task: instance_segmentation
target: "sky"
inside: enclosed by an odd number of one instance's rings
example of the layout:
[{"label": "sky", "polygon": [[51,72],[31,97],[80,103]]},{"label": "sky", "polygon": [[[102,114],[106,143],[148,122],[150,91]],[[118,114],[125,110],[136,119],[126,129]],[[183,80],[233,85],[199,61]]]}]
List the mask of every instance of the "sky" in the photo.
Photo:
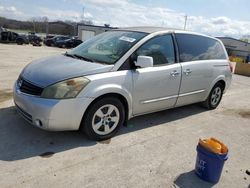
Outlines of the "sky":
[{"label": "sky", "polygon": [[227,36],[239,38],[245,35],[250,35],[250,0],[112,0],[38,0],[0,0],[0,16],[21,20],[29,20],[33,17],[48,17],[50,21],[59,20],[65,20],[80,21],[81,19],[90,20],[97,25],[109,24],[115,27],[144,26],[161,26],[171,28],[184,29],[185,15],[187,15],[187,22],[186,29],[189,30],[206,34],[213,36]]}]

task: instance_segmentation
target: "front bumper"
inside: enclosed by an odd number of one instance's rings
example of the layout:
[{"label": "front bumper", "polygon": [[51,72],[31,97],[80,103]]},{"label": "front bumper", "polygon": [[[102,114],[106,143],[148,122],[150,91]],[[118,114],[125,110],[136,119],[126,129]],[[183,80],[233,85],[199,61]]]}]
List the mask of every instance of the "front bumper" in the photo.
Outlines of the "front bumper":
[{"label": "front bumper", "polygon": [[35,96],[29,95],[21,92],[15,82],[13,93],[14,102],[16,106],[17,110],[22,116],[26,120],[33,125],[45,130],[56,131],[74,130],[78,130],[84,113],[89,105],[94,99],[92,98],[78,98],[58,100],[56,99],[46,99]]}]

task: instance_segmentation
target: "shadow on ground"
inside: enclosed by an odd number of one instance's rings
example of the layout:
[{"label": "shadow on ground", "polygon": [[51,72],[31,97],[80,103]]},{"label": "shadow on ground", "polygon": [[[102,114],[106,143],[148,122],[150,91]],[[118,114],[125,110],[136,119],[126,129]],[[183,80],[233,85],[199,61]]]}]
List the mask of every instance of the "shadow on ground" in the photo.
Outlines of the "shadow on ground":
[{"label": "shadow on ground", "polygon": [[[190,105],[182,107],[166,110],[150,114],[139,116],[134,118],[129,121],[127,125],[127,129],[122,128],[118,134],[123,134],[147,128],[158,125],[175,121],[184,118],[197,114],[204,112],[206,112],[206,109],[201,107],[196,104],[192,104],[194,105]],[[166,124],[167,127],[170,124]]]},{"label": "shadow on ground", "polygon": [[210,188],[214,186],[215,184],[210,183],[202,180],[196,175],[194,170],[191,171],[186,173],[184,173],[178,176],[174,182],[175,187],[184,188]]},{"label": "shadow on ground", "polygon": [[[88,140],[81,132],[76,131],[68,132],[70,131],[62,132],[50,132],[44,131],[30,125],[17,114],[15,107],[9,107],[7,108],[0,109],[0,160],[7,161],[11,161],[20,160],[36,156],[42,156],[48,154],[48,156],[56,153],[72,149],[79,147],[89,147],[97,144],[97,142]],[[126,134],[135,131],[147,128],[161,124],[170,122],[193,115],[204,112],[204,109],[196,105],[192,105],[190,106],[173,109],[151,114],[138,117],[133,119],[129,121],[127,127],[122,127],[118,135]]]},{"label": "shadow on ground", "polygon": [[41,156],[45,156],[46,153],[55,153],[67,150],[78,147],[87,147],[96,144],[96,142],[87,140],[80,132],[50,132],[44,131],[32,126],[24,120],[20,116],[16,111],[15,107],[10,107],[8,108],[0,109],[0,160],[9,161],[14,161],[41,155]]}]

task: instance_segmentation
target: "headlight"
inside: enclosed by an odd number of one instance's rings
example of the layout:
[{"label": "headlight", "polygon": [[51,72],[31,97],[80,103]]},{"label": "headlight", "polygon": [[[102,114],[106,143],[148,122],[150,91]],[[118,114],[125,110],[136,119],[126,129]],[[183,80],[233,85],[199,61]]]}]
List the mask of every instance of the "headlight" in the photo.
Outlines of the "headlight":
[{"label": "headlight", "polygon": [[90,82],[87,78],[81,77],[77,78],[75,78],[63,81],[47,87],[47,88],[44,89],[41,95],[42,98],[57,99],[62,99],[75,98],[86,85]]}]

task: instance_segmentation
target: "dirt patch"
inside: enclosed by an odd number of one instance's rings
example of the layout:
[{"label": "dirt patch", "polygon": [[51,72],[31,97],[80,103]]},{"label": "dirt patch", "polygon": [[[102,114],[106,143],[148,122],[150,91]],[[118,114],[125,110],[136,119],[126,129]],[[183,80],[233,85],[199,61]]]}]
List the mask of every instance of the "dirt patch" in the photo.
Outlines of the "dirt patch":
[{"label": "dirt patch", "polygon": [[11,99],[13,96],[13,92],[10,90],[0,90],[0,103]]},{"label": "dirt patch", "polygon": [[106,139],[108,140],[99,141],[99,143],[104,144],[110,144],[111,140],[112,139]]},{"label": "dirt patch", "polygon": [[223,114],[228,115],[239,116],[243,118],[250,118],[250,109],[227,109],[223,111]]},{"label": "dirt patch", "polygon": [[245,111],[239,112],[239,115],[244,118],[250,118],[250,109],[249,111]]}]

